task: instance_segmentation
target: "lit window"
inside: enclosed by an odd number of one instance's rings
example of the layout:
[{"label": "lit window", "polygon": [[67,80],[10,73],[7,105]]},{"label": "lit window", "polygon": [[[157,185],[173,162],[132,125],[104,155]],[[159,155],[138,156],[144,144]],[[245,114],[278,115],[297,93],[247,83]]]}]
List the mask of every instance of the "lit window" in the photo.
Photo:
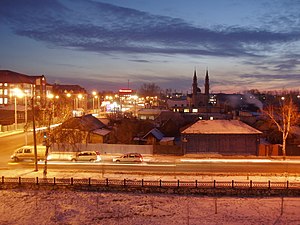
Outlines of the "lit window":
[{"label": "lit window", "polygon": [[215,118],[211,117],[210,116],[210,120],[213,120]]},{"label": "lit window", "polygon": [[3,85],[7,87],[9,85],[7,83],[3,83],[5,84]]},{"label": "lit window", "polygon": [[4,89],[4,95],[8,95],[8,89]]},{"label": "lit window", "polygon": [[3,95],[3,89],[0,89],[0,95]]},{"label": "lit window", "polygon": [[3,98],[0,98],[0,104],[3,104]]},{"label": "lit window", "polygon": [[8,102],[8,98],[4,98],[4,104],[7,104]]},{"label": "lit window", "polygon": [[192,109],[193,114],[194,113],[197,113],[198,111],[198,109]]},{"label": "lit window", "polygon": [[189,112],[189,109],[184,109],[184,112],[187,113]]}]

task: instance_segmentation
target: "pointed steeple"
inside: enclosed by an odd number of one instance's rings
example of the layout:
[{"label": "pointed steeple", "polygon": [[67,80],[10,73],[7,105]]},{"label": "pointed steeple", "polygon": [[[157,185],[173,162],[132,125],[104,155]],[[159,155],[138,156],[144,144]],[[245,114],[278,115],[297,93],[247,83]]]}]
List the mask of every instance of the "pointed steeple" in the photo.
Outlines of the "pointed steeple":
[{"label": "pointed steeple", "polygon": [[195,95],[197,94],[198,85],[196,71],[196,67],[194,70],[193,82],[192,86],[193,92],[192,94]]},{"label": "pointed steeple", "polygon": [[208,69],[206,69],[205,84],[205,95],[209,95],[209,80]]}]

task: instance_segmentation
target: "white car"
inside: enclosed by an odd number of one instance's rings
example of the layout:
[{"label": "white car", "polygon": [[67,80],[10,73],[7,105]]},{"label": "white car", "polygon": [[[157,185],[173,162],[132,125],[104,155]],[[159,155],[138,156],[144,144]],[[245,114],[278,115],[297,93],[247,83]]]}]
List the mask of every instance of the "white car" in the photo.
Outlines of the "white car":
[{"label": "white car", "polygon": [[77,153],[72,157],[71,161],[75,162],[78,161],[85,161],[96,162],[101,161],[101,157],[99,152],[95,151],[82,151]]},{"label": "white car", "polygon": [[113,162],[143,162],[143,158],[141,154],[139,153],[129,153],[125,154],[121,156],[114,158],[113,157]]}]

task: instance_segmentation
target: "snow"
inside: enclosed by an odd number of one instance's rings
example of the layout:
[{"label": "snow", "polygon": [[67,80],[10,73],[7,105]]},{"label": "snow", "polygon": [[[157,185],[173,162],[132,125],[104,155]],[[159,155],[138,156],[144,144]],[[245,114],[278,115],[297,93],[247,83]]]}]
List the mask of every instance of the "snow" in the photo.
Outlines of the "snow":
[{"label": "snow", "polygon": [[[162,194],[152,194],[130,193],[74,191],[61,189],[55,190],[32,190],[19,188],[11,190],[0,190],[0,224],[7,225],[63,224],[122,224],[126,225],[145,224],[171,224],[228,224],[232,225],[239,224],[300,224],[300,202],[298,197],[214,197],[190,195],[190,196]],[[89,174],[77,171],[61,171],[49,170],[47,175],[48,179],[54,177],[61,178],[85,178],[90,177],[96,179],[110,178],[117,179],[178,180],[233,180],[245,181],[250,179],[257,181],[299,181],[299,176],[254,176],[250,177],[242,176],[208,176],[203,175],[199,176],[152,176],[97,173]],[[42,177],[43,168],[40,164],[39,171],[34,173],[31,169],[9,170],[0,170],[0,176],[29,177]]]},{"label": "snow", "polygon": [[262,132],[238,120],[199,120],[183,131],[181,132],[184,134],[261,134]]},{"label": "snow", "polygon": [[115,193],[81,192],[57,190],[18,190],[0,190],[0,224],[33,224],[43,224],[47,225],[56,224],[152,224],[233,224],[300,224],[300,216],[299,212],[300,202],[298,198],[293,198],[289,197],[283,198],[278,197],[262,198],[213,197],[197,196],[185,196],[153,194]]}]

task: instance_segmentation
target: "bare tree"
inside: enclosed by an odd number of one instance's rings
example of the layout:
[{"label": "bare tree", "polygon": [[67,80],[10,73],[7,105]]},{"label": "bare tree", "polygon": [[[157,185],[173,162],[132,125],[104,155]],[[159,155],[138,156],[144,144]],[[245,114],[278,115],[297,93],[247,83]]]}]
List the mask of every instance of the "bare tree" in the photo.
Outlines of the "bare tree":
[{"label": "bare tree", "polygon": [[139,95],[144,97],[149,96],[153,96],[151,97],[159,95],[160,91],[161,90],[159,86],[154,83],[144,83],[139,89]]},{"label": "bare tree", "polygon": [[287,97],[282,97],[281,101],[278,107],[276,107],[272,105],[268,106],[264,112],[271,120],[276,125],[278,129],[282,134],[282,149],[283,159],[285,159],[286,155],[286,147],[287,139],[291,129],[291,127],[297,124],[299,117],[298,110],[297,106],[293,103],[293,101],[291,97],[285,98]]}]

